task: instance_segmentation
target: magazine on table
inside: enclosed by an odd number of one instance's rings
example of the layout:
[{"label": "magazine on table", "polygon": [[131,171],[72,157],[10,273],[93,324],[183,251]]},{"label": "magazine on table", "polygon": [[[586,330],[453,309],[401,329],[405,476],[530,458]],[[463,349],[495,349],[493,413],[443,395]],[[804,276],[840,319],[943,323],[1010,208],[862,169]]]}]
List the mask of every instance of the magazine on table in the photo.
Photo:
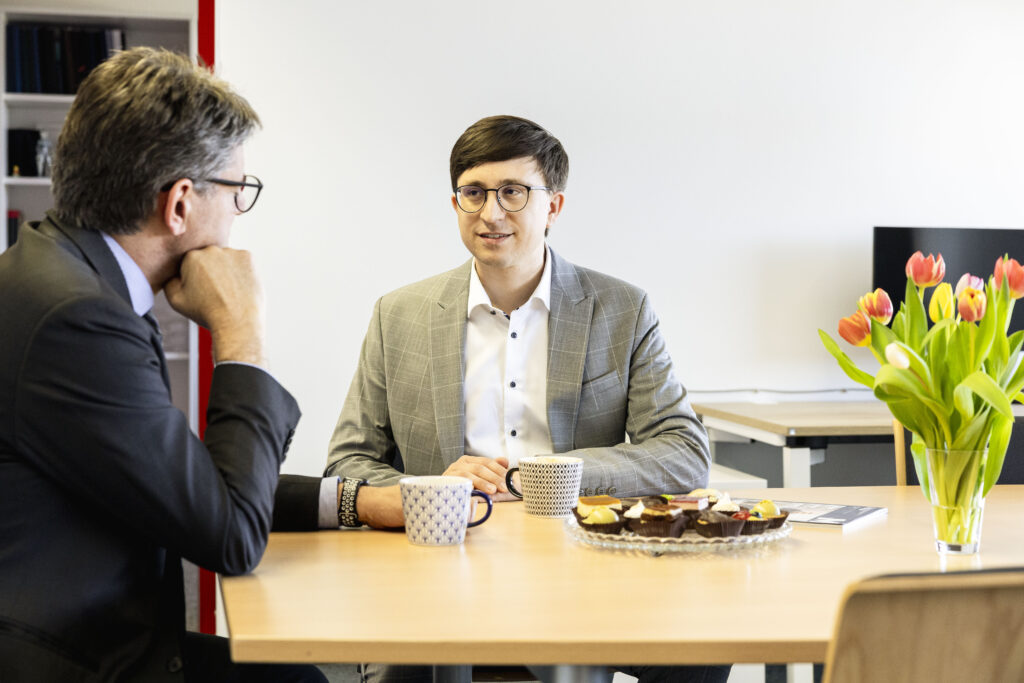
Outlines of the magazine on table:
[{"label": "magazine on table", "polygon": [[[838,529],[844,531],[859,527],[873,521],[883,518],[887,515],[887,508],[879,507],[790,501],[774,500],[780,510],[789,510],[787,521],[804,526]],[[758,503],[760,499],[734,498],[734,502],[743,507],[749,508]]]}]

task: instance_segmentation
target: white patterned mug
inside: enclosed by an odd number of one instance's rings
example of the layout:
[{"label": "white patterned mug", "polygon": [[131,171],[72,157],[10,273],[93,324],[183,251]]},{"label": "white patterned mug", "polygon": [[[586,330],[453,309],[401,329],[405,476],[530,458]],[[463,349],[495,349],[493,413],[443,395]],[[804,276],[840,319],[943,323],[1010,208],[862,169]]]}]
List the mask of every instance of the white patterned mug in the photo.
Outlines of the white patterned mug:
[{"label": "white patterned mug", "polygon": [[[399,480],[406,534],[409,541],[415,545],[436,546],[457,545],[463,543],[467,527],[478,526],[489,518],[492,508],[492,501],[486,493],[473,489],[471,481],[463,477],[451,476],[421,476],[417,477],[405,477]],[[482,498],[487,504],[486,512],[480,519],[470,522],[471,501],[474,496]]]},{"label": "white patterned mug", "polygon": [[[527,513],[544,517],[564,517],[570,515],[578,500],[583,466],[583,459],[577,457],[546,455],[521,458],[516,466],[506,472],[506,485],[512,494],[523,499]],[[513,480],[513,475],[517,470],[520,474],[521,492],[516,489]]]}]

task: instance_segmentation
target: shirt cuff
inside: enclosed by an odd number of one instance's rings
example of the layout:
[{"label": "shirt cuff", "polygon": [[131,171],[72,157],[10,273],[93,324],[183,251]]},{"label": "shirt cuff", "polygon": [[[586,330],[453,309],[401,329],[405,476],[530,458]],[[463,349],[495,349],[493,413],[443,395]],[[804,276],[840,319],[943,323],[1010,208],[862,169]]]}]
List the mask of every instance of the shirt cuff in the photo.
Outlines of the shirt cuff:
[{"label": "shirt cuff", "polygon": [[322,479],[320,489],[318,522],[319,528],[339,528],[338,513],[338,488],[340,481],[340,477],[330,477]]}]

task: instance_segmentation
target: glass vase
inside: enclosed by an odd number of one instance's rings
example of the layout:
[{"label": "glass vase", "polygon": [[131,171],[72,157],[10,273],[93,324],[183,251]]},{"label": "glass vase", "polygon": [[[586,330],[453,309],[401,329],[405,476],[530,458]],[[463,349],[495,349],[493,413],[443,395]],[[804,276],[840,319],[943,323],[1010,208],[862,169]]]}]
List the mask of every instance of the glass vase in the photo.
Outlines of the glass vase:
[{"label": "glass vase", "polygon": [[984,501],[984,479],[988,450],[953,450],[938,448],[925,448],[929,496],[932,507],[934,531],[937,551],[941,553],[960,554],[974,554],[980,550]]}]

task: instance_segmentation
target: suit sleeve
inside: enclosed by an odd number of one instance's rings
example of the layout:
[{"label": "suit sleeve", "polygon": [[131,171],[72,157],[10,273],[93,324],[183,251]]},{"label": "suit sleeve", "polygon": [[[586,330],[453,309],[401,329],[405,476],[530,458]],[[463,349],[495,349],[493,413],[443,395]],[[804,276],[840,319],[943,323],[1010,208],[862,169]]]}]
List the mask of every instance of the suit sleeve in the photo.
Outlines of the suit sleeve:
[{"label": "suit sleeve", "polygon": [[629,361],[625,430],[630,442],[606,447],[587,448],[572,452],[585,460],[581,489],[604,493],[613,487],[616,495],[625,496],[683,492],[706,486],[710,464],[710,451],[706,431],[689,404],[684,387],[674,375],[672,362],[659,328],[658,320],[644,294],[639,307]]},{"label": "suit sleeve", "polygon": [[381,319],[381,301],[377,300],[361,350],[359,362],[330,443],[325,475],[366,479],[373,485],[395,485],[404,474],[399,470],[401,458],[393,436],[389,407]]},{"label": "suit sleeve", "polygon": [[240,364],[219,365],[213,372],[204,443],[191,432],[186,417],[172,405],[159,358],[145,323],[108,298],[91,296],[68,301],[49,313],[38,326],[27,347],[17,385],[15,437],[20,451],[40,470],[66,488],[84,514],[106,516],[133,538],[166,548],[208,569],[229,574],[249,572],[258,562],[267,542],[279,469],[300,414],[293,397],[265,371]]}]

